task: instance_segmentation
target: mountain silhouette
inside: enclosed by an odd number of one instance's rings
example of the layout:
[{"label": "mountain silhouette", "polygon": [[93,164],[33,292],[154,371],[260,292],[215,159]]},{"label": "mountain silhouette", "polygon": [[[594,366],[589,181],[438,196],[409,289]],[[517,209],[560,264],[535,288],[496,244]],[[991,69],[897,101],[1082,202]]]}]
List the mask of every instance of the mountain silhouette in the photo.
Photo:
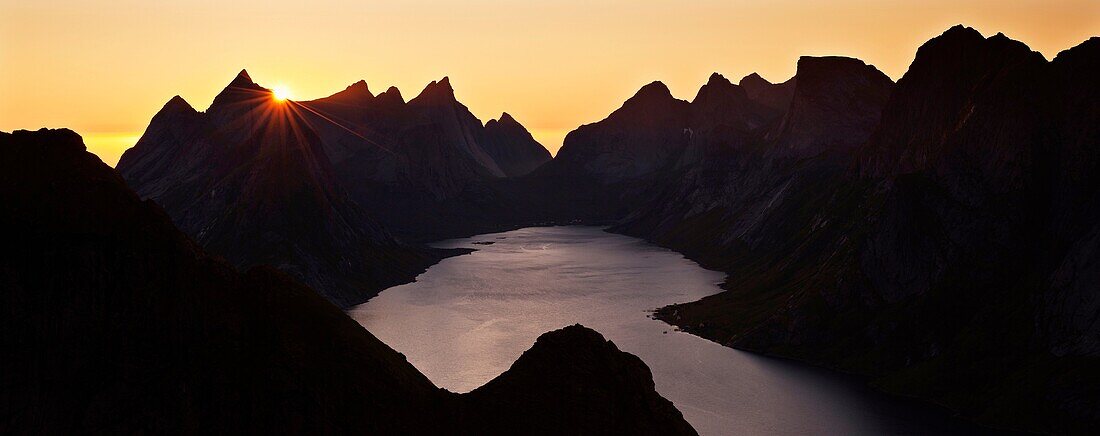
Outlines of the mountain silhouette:
[{"label": "mountain silhouette", "polygon": [[752,73],[740,80],[738,85],[745,89],[748,95],[751,99],[760,103],[781,114],[786,111],[789,104],[792,98],[796,84],[796,79],[794,78],[779,84],[773,84],[756,73]]},{"label": "mountain silhouette", "polygon": [[696,434],[671,403],[655,393],[649,369],[638,358],[623,352],[595,332],[578,325],[543,334],[512,368],[472,394],[457,395],[435,387],[405,359],[311,289],[279,270],[261,265],[242,273],[221,259],[210,255],[174,227],[165,210],[128,189],[122,177],[86,150],[80,137],[69,130],[0,132],[0,197],[0,239],[7,249],[0,256],[0,298],[7,313],[0,322],[0,338],[5,358],[0,360],[0,402],[13,405],[0,411],[5,431],[17,433],[141,433],[146,432],[253,433],[481,434],[518,431],[537,435],[582,432],[645,434]]},{"label": "mountain silhouette", "polygon": [[1095,412],[1100,396],[1076,383],[1095,379],[1096,331],[1093,324],[1100,299],[1094,268],[1098,195],[1094,174],[1098,154],[1096,81],[1082,78],[1100,59],[1095,38],[1069,50],[1049,62],[1023,44],[999,34],[988,38],[959,25],[921,46],[909,71],[893,87],[881,73],[852,59],[806,58],[800,60],[793,97],[783,118],[743,149],[692,167],[621,221],[613,230],[648,238],[729,273],[724,293],[660,310],[657,317],[724,344],[865,374],[890,391],[934,400],[990,425],[1056,432],[1082,431],[1100,419]]},{"label": "mountain silhouette", "polygon": [[871,136],[893,83],[880,72],[855,59],[832,57],[818,58],[802,57],[793,82],[797,83],[788,112],[778,119],[753,131],[730,135],[728,130],[716,132],[716,145],[698,149],[697,164],[684,167],[663,179],[661,185],[651,190],[659,192],[620,222],[615,229],[626,233],[647,237],[689,253],[710,253],[717,257],[725,256],[720,250],[745,243],[750,247],[778,242],[766,239],[789,234],[792,219],[801,215],[800,210],[828,191],[820,190],[821,184],[847,171],[855,146]]},{"label": "mountain silhouette", "polygon": [[319,137],[292,103],[275,102],[270,91],[253,83],[244,70],[216,97],[206,113],[197,113],[176,96],[157,114],[137,144],[123,155],[117,167],[137,193],[160,204],[176,224],[203,246],[242,267],[261,264],[274,265],[314,287],[337,304],[348,305],[361,302],[381,289],[407,281],[439,258],[439,253],[400,244],[356,203],[339,184]]},{"label": "mountain silhouette", "polygon": [[521,208],[496,187],[502,180],[526,174],[551,158],[549,152],[534,140],[524,127],[509,116],[483,124],[457,98],[448,77],[428,84],[422,92],[406,103],[397,89],[392,87],[372,99],[363,92],[354,104],[348,103],[347,90],[329,97],[302,103],[306,118],[319,136],[339,181],[354,201],[371,211],[385,227],[408,241],[425,241],[497,230],[515,225],[501,217]]},{"label": "mountain silhouette", "polygon": [[201,114],[177,96],[156,116],[139,145],[125,155],[118,168],[137,192],[161,204],[175,222],[204,246],[240,265],[272,263],[325,291],[332,277],[352,277],[342,283],[369,282],[339,262],[355,247],[366,247],[363,265],[400,265],[386,283],[406,278],[444,254],[400,243],[430,241],[528,226],[574,223],[610,226],[608,230],[645,238],[728,274],[723,293],[658,310],[658,318],[725,345],[799,360],[864,376],[883,390],[932,401],[986,424],[1040,432],[1081,432],[1100,423],[1097,363],[1100,358],[1098,247],[1100,240],[1100,162],[1100,90],[1093,76],[1100,62],[1100,39],[1091,39],[1049,60],[1002,34],[986,37],[970,27],[955,26],[922,45],[898,83],[862,60],[840,57],[801,57],[791,79],[776,85],[753,73],[736,83],[713,73],[691,101],[676,98],[662,82],[646,84],[607,117],[571,131],[554,159],[507,113],[483,125],[456,97],[449,78],[434,81],[407,103],[395,87],[374,96],[364,81],[318,101],[293,102],[298,129],[268,122],[265,106],[245,97],[267,94],[243,73]]},{"label": "mountain silhouette", "polygon": [[484,146],[485,151],[496,161],[506,176],[513,177],[521,176],[529,173],[543,164],[552,160],[549,151],[539,144],[525,128],[509,114],[505,112],[497,119],[488,120],[485,125],[486,142]]}]

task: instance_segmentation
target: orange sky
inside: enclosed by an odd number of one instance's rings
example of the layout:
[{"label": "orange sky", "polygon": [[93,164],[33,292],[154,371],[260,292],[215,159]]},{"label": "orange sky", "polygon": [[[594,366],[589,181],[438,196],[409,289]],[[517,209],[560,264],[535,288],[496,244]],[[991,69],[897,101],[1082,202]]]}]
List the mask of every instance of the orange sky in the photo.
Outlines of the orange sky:
[{"label": "orange sky", "polygon": [[0,130],[69,127],[84,135],[90,149],[111,165],[137,139],[153,114],[176,93],[202,111],[242,67],[262,86],[285,86],[297,100],[326,96],[364,78],[376,93],[396,84],[408,100],[428,82],[448,74],[459,98],[484,122],[507,110],[528,127],[542,143],[555,152],[566,133],[581,124],[600,120],[649,80],[664,80],[678,97],[690,99],[712,71],[723,73],[734,81],[753,70],[776,82],[792,76],[798,55],[847,55],[872,63],[896,80],[907,68],[918,45],[956,23],[971,25],[988,35],[1001,31],[1050,57],[1100,32],[1100,0],[844,1],[669,0],[400,0],[241,1],[191,0],[0,0]]}]

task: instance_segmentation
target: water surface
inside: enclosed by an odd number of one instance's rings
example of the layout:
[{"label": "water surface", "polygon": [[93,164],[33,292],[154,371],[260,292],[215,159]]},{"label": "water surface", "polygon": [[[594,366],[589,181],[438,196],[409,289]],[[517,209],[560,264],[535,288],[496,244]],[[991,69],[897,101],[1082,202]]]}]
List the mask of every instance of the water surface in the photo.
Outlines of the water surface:
[{"label": "water surface", "polygon": [[702,435],[746,434],[940,434],[961,431],[958,423],[939,412],[873,392],[852,379],[814,368],[734,350],[683,332],[649,317],[649,311],[667,304],[692,301],[718,292],[724,274],[704,269],[676,253],[633,238],[607,233],[596,227],[571,226],[532,228],[437,243],[439,247],[477,249],[471,254],[445,259],[418,277],[416,282],[388,289],[348,313],[383,341],[401,353],[438,386],[457,392],[468,392],[505,371],[544,332],[579,322],[598,331],[621,349],[639,356],[652,370],[657,390],[676,405]]}]

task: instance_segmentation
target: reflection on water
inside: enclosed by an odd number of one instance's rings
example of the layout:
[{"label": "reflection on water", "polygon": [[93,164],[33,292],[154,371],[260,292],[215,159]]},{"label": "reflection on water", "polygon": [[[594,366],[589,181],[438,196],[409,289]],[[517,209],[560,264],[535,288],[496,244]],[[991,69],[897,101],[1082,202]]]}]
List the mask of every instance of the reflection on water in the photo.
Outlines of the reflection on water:
[{"label": "reflection on water", "polygon": [[465,247],[479,250],[471,254],[446,259],[417,278],[417,282],[392,288],[349,312],[357,321],[402,354],[438,386],[457,392],[473,390],[501,373],[544,332],[577,323],[593,328],[617,344],[620,349],[637,355],[651,368],[658,392],[675,403],[701,434],[919,434],[955,432],[958,424],[934,411],[895,401],[830,372],[734,350],[682,332],[648,317],[648,311],[668,304],[695,300],[720,291],[721,273],[706,270],[674,252],[628,237],[606,233],[595,227],[568,226],[525,229],[439,243],[439,247]]}]

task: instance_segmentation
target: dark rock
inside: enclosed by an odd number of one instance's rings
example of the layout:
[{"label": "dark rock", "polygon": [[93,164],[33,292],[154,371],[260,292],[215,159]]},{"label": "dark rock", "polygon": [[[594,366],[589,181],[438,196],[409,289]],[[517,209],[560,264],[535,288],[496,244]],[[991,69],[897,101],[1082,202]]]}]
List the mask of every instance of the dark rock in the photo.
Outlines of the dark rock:
[{"label": "dark rock", "polygon": [[499,119],[487,121],[485,128],[486,142],[484,148],[508,177],[514,177],[527,174],[543,164],[551,160],[551,155],[542,145],[535,141],[531,134],[509,114],[504,112]]},{"label": "dark rock", "polygon": [[422,93],[405,104],[396,88],[392,88],[374,98],[371,103],[354,106],[342,105],[332,97],[302,103],[306,117],[320,138],[340,185],[346,188],[354,201],[370,209],[386,227],[407,240],[425,241],[494,231],[514,226],[521,219],[513,217],[522,207],[517,206],[512,198],[499,190],[496,185],[511,183],[502,179],[526,174],[549,159],[549,153],[517,122],[509,116],[484,125],[457,100],[449,78],[427,85]]},{"label": "dark rock", "polygon": [[478,434],[522,433],[527,434],[696,434],[672,403],[658,395],[654,389],[650,370],[639,358],[621,351],[598,333],[579,325],[575,325],[541,335],[532,348],[524,352],[508,371],[467,395],[469,415],[489,418],[470,426]]},{"label": "dark rock", "polygon": [[797,83],[796,78],[792,78],[785,82],[778,84],[773,84],[756,73],[753,73],[740,80],[739,85],[745,89],[749,98],[762,104],[768,107],[779,114],[786,112],[794,94],[794,89]]},{"label": "dark rock", "polygon": [[[909,70],[885,99],[885,79],[867,74],[863,91],[805,78],[801,62],[795,95],[779,129],[764,135],[779,150],[794,137],[788,159],[765,158],[761,163],[737,166],[747,158],[736,154],[713,170],[693,169],[673,194],[637,211],[618,228],[672,246],[730,274],[724,293],[658,311],[658,317],[727,345],[798,359],[870,376],[880,388],[945,404],[986,424],[1049,432],[1081,432],[1100,421],[1097,364],[1097,279],[1095,268],[1095,224],[1100,217],[1096,174],[1100,145],[1097,81],[1086,78],[1100,60],[1096,38],[1065,52],[1052,62],[1000,34],[986,39],[974,30],[958,26],[922,46]],[[796,133],[772,134],[792,125],[802,101],[824,109]],[[812,83],[840,99],[799,98]],[[844,62],[835,71],[864,69],[858,62]],[[854,96],[865,104],[854,109],[839,103]]]},{"label": "dark rock", "polygon": [[177,230],[156,203],[140,200],[117,173],[85,150],[79,136],[67,130],[0,133],[0,198],[0,238],[7,249],[0,256],[0,305],[5,313],[0,331],[5,357],[0,363],[0,402],[14,406],[2,408],[0,420],[8,433],[303,432],[426,432],[438,428],[421,418],[442,415],[445,402],[433,385],[402,358],[313,291],[270,267],[257,267],[241,275],[231,265],[210,256]]},{"label": "dark rock", "polygon": [[799,60],[794,94],[791,102],[777,129],[767,136],[775,138],[774,143],[785,152],[797,157],[811,157],[827,152],[848,152],[864,144],[868,135],[878,124],[881,113],[893,86],[893,81],[875,68],[856,59],[837,57],[803,57]]},{"label": "dark rock", "polygon": [[653,82],[643,87],[620,108],[598,123],[581,126],[567,135],[563,145],[554,161],[554,165],[568,169],[565,171],[593,177],[596,182],[606,185],[643,178],[662,168],[680,154],[691,138],[687,122],[690,104],[686,101],[675,99],[663,83]]},{"label": "dark rock", "polygon": [[[177,225],[205,247],[242,267],[264,264],[272,265],[308,283],[338,305],[357,304],[384,288],[410,280],[441,256],[433,251],[406,246],[398,242],[350,198],[339,184],[321,141],[295,102],[275,102],[269,91],[253,83],[243,70],[203,114],[190,109],[181,99],[174,98],[155,117],[139,142],[122,156],[117,168],[139,195],[161,205]],[[357,91],[354,86],[340,95],[344,102]]]},{"label": "dark rock", "polygon": [[0,361],[0,405],[0,428],[9,433],[237,433],[480,434],[528,429],[534,433],[628,433],[695,434],[671,404],[655,393],[648,368],[635,357],[618,350],[594,331],[578,326],[547,334],[508,371],[475,393],[458,396],[436,388],[408,362],[311,289],[272,267],[260,266],[243,273],[209,254],[179,231],[155,202],[141,200],[117,173],[86,151],[79,136],[67,130],[0,133],[0,242],[6,248],[0,254],[0,341],[5,357]]}]

